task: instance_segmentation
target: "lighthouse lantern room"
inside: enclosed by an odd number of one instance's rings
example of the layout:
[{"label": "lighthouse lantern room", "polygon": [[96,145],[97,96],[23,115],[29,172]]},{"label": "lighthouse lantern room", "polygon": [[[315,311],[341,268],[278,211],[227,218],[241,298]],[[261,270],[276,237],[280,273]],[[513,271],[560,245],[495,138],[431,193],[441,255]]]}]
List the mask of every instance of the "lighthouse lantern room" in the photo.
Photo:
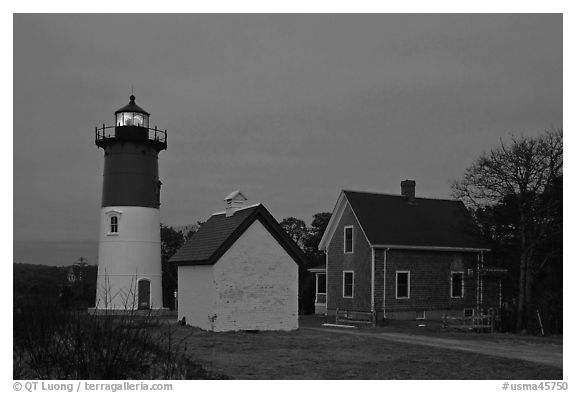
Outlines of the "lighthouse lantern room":
[{"label": "lighthouse lantern room", "polygon": [[95,312],[107,311],[162,310],[162,291],[160,241],[160,219],[159,215],[161,183],[158,174],[158,153],[167,148],[167,131],[149,127],[149,113],[136,104],[134,95],[130,95],[130,103],[115,112],[115,126],[95,127],[95,144],[104,150],[104,168],[99,240],[97,289]]}]

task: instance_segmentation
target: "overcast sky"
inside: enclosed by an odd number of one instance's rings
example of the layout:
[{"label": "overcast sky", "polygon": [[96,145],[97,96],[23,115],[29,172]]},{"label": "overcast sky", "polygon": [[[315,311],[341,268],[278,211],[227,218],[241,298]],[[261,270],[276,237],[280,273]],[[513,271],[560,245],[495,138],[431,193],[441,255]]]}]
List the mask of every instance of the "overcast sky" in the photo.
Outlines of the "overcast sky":
[{"label": "overcast sky", "polygon": [[314,212],[331,211],[341,189],[349,189],[399,193],[401,179],[415,179],[417,196],[450,198],[450,182],[458,178],[477,156],[511,134],[536,135],[547,128],[562,127],[562,15],[156,15],[15,15],[14,20],[14,240],[19,241],[97,241],[104,153],[94,145],[94,126],[112,125],[114,111],[127,103],[133,85],[137,103],[151,113],[151,124],[168,129],[168,150],[159,154],[160,177],[163,182],[161,216],[164,223],[173,225],[193,223],[223,209],[223,197],[239,188],[252,203],[262,202],[278,220],[291,215],[309,222]]}]

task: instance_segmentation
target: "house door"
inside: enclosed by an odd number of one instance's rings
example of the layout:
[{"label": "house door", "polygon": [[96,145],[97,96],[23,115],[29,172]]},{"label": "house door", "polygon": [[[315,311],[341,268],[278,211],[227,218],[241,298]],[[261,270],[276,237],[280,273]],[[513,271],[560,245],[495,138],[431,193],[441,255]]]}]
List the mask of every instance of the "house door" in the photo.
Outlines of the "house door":
[{"label": "house door", "polygon": [[150,309],[150,281],[146,279],[138,280],[138,309]]}]

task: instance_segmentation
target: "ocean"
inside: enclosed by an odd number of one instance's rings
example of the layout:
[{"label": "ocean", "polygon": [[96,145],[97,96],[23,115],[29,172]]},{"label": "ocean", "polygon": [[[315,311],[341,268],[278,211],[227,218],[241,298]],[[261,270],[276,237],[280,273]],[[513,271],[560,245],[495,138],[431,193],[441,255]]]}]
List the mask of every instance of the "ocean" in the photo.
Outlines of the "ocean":
[{"label": "ocean", "polygon": [[88,264],[97,265],[98,249],[98,241],[19,241],[15,240],[13,243],[13,263],[39,264],[53,266],[68,266],[78,261],[79,257],[83,257]]}]

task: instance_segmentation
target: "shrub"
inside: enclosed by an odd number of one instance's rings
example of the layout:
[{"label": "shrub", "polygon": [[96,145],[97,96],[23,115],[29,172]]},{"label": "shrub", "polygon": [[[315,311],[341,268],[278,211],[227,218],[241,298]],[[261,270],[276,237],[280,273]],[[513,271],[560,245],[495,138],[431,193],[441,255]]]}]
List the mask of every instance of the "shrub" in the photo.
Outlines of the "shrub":
[{"label": "shrub", "polygon": [[13,378],[18,379],[163,379],[199,378],[207,379],[220,377],[189,361],[179,354],[180,345],[175,345],[171,328],[165,329],[157,329],[159,322],[158,318],[148,315],[143,316],[133,312],[116,315],[109,313],[102,315],[90,315],[86,312],[64,310],[55,303],[43,301],[21,303],[14,307],[14,363]]}]

